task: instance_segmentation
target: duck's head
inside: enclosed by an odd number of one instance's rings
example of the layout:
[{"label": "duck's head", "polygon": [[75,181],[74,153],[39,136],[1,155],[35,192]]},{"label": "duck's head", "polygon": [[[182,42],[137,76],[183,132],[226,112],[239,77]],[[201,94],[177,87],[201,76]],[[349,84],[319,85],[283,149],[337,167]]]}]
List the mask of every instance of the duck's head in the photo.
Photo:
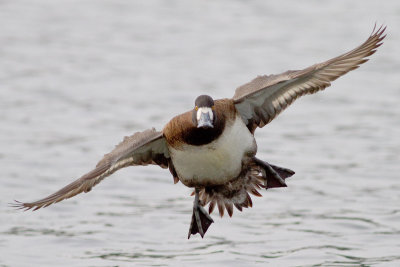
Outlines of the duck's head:
[{"label": "duck's head", "polygon": [[206,95],[201,95],[196,98],[195,102],[195,106],[192,113],[192,120],[194,124],[197,128],[204,128],[202,129],[214,128],[214,124],[216,120],[216,116],[214,104],[214,101],[210,96]]}]

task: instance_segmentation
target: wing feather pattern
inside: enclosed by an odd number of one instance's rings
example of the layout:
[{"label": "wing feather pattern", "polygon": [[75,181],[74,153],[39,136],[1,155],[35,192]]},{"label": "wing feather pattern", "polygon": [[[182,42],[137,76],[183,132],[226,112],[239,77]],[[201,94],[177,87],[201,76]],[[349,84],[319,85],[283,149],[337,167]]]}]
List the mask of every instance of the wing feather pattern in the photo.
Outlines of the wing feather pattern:
[{"label": "wing feather pattern", "polygon": [[73,182],[51,195],[38,201],[25,203],[17,201],[12,206],[27,210],[31,209],[36,210],[45,207],[76,195],[83,192],[89,192],[91,189],[105,178],[121,168],[134,165],[138,165],[157,164],[164,168],[168,168],[169,158],[169,152],[164,138],[162,132],[158,132],[153,128],[142,132],[138,132],[131,136],[125,137],[123,141],[116,146],[114,150],[107,154],[100,160],[95,169],[89,172]]},{"label": "wing feather pattern", "polygon": [[367,57],[375,53],[377,48],[382,45],[382,41],[386,35],[383,35],[386,28],[382,26],[375,31],[375,27],[368,39],[358,47],[344,54],[321,63],[313,65],[302,70],[289,71],[276,75],[260,76],[236,89],[233,99],[236,107],[247,126],[253,132],[258,127],[263,127],[275,118],[281,112],[289,106],[296,99],[306,94],[313,94],[330,86],[332,81],[352,70],[357,69],[359,65],[368,61]]}]

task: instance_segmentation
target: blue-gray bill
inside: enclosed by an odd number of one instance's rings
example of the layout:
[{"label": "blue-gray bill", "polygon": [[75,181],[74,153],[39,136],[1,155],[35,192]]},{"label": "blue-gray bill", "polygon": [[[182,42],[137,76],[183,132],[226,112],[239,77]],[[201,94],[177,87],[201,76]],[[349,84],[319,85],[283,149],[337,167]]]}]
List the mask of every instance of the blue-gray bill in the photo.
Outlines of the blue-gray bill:
[{"label": "blue-gray bill", "polygon": [[200,118],[198,122],[197,128],[213,128],[213,124],[210,116],[209,113],[203,113],[202,111]]}]

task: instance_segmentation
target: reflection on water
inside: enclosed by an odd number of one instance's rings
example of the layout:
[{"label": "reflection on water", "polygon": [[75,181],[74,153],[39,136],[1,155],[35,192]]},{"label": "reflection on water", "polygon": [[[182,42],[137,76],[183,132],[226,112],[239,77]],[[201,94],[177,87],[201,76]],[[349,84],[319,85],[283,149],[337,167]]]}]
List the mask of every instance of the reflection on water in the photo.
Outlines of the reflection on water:
[{"label": "reflection on water", "polygon": [[[400,266],[400,187],[399,180],[400,128],[399,81],[397,71],[400,67],[399,48],[400,4],[396,1],[386,1],[384,6],[376,1],[324,2],[217,1],[189,3],[185,1],[106,2],[90,1],[80,2],[39,0],[33,3],[28,1],[0,1],[0,53],[2,60],[0,67],[0,159],[2,171],[0,186],[0,266],[84,266],[181,265],[234,266],[263,265],[282,266]],[[124,169],[105,180],[91,192],[36,212],[17,212],[6,206],[12,199],[33,200],[53,192],[87,171],[125,135],[154,126],[159,129],[173,116],[191,108],[196,95],[206,93],[218,98],[232,96],[235,88],[258,75],[305,67],[355,47],[367,37],[375,21],[387,23],[389,35],[384,44],[369,62],[356,71],[334,82],[332,87],[317,95],[302,98],[270,124],[256,133],[260,158],[296,171],[296,175],[288,180],[289,188],[268,190],[263,197],[253,199],[254,207],[221,219],[213,212],[214,222],[204,240],[196,236],[187,241],[192,205],[191,190],[179,184],[174,185],[169,172],[153,166]]]}]

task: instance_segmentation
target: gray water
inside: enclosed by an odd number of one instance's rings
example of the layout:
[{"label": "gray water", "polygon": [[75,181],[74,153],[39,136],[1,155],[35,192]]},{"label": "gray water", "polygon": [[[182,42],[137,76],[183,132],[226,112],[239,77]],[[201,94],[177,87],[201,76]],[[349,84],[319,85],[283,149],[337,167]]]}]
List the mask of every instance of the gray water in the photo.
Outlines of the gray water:
[{"label": "gray water", "polygon": [[[400,1],[386,1],[168,1],[6,1],[0,2],[0,251],[0,266],[130,266],[134,265],[209,266],[266,266],[400,266],[400,49]],[[221,219],[213,212],[214,223],[202,240],[198,235],[187,241],[192,205],[191,190],[180,184],[175,185],[169,172],[156,166],[126,168],[108,178],[90,192],[35,212],[16,211],[6,205],[13,200],[31,201],[48,195],[88,171],[126,135],[154,126],[159,130],[173,116],[192,108],[196,96],[205,93],[217,98],[233,96],[235,88],[261,74],[279,73],[291,69],[299,69],[338,55],[362,43],[369,36],[375,22],[387,24],[388,38],[366,65],[334,82],[333,86],[318,94],[301,98],[270,124],[256,132],[260,158],[297,171],[288,182],[288,188],[270,190],[261,198],[253,198],[254,207]]]}]

